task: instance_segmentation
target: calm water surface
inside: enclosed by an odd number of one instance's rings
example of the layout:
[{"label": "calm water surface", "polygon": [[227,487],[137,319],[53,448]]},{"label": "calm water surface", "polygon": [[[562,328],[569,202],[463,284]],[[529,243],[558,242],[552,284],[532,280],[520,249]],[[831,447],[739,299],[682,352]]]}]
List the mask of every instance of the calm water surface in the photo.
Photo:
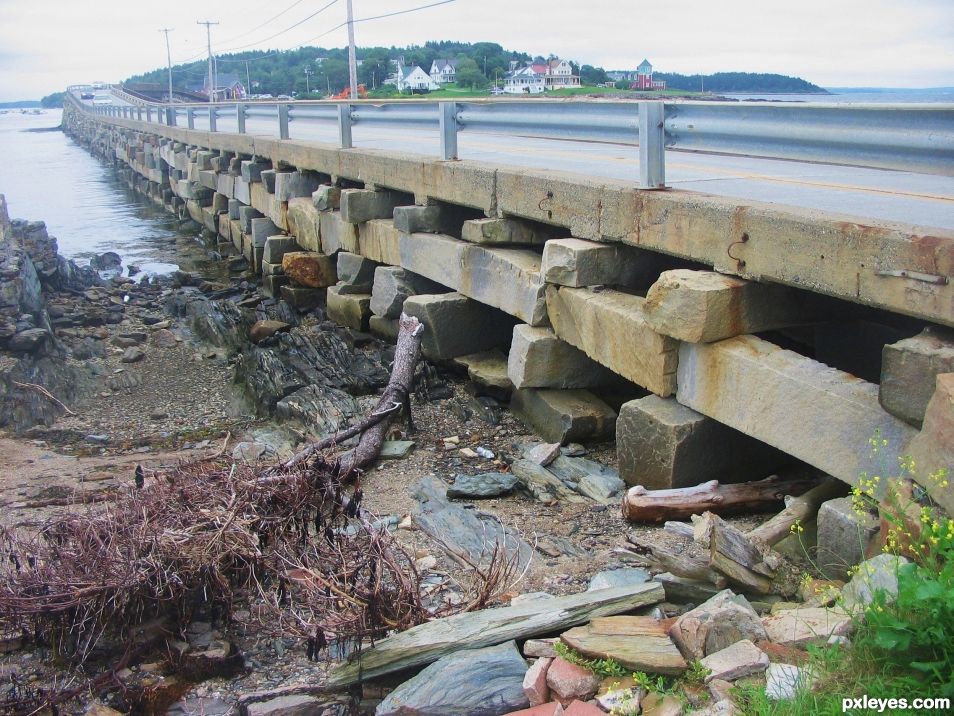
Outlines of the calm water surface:
[{"label": "calm water surface", "polygon": [[92,255],[114,250],[123,257],[124,265],[135,264],[146,274],[165,274],[180,268],[209,276],[221,273],[224,264],[212,261],[198,231],[179,231],[179,222],[173,215],[132,191],[104,161],[93,156],[61,132],[30,132],[25,130],[59,126],[61,110],[41,110],[41,114],[25,114],[18,110],[0,111],[0,194],[5,194],[11,218],[45,221],[51,235],[57,238],[61,254],[84,265]]}]

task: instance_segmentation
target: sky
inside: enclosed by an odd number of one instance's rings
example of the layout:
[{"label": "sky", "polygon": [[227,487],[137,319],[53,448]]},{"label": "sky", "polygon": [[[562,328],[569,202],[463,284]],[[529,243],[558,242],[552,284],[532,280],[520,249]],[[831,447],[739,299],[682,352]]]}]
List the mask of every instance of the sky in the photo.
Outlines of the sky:
[{"label": "sky", "polygon": [[[657,70],[690,74],[723,71],[773,72],[801,77],[822,86],[954,87],[954,0],[609,0],[526,2],[511,0],[458,0],[390,18],[355,23],[358,46],[423,44],[427,40],[492,41],[508,49],[543,55],[552,54],[607,69],[632,69],[646,56]],[[34,99],[72,85],[101,80],[111,82],[166,65],[165,37],[159,28],[168,27],[173,63],[206,56],[206,30],[197,20],[219,21],[211,28],[213,51],[244,49],[288,49],[306,44],[340,47],[347,43],[345,22],[346,0],[85,0],[0,0],[0,101]],[[353,0],[355,20],[420,6],[437,0]],[[330,2],[330,7],[305,20]]]}]

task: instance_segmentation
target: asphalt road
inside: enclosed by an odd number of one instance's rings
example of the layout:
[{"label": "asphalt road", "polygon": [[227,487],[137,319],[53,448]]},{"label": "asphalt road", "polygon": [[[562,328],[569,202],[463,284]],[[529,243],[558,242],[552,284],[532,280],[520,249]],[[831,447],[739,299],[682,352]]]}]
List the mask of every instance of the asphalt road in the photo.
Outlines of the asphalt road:
[{"label": "asphalt road", "polygon": [[[954,177],[814,163],[676,151],[666,151],[666,184],[673,189],[702,192],[726,197],[836,213],[859,219],[954,230]],[[637,147],[632,145],[539,138],[463,131],[458,134],[459,158],[540,170],[559,170],[593,177],[638,182]],[[437,156],[440,149],[437,129],[412,127],[399,129],[377,125],[363,125],[359,122],[353,126],[353,146]],[[337,124],[332,121],[291,121],[290,134],[293,139],[337,143]],[[250,116],[246,126],[249,134],[277,136],[277,120]],[[217,131],[237,131],[236,119],[219,117]],[[208,119],[196,114],[196,129],[208,129]]]}]

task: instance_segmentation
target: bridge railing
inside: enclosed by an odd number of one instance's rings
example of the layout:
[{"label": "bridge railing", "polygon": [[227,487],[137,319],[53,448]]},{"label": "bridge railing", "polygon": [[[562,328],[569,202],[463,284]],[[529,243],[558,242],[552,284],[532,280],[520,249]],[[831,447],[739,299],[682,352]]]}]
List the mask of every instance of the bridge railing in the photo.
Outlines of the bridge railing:
[{"label": "bridge railing", "polygon": [[316,123],[337,124],[339,147],[352,148],[354,125],[376,125],[400,128],[434,128],[439,139],[440,155],[445,160],[458,159],[457,136],[460,131],[639,145],[640,186],[648,189],[665,186],[665,149],[829,163],[954,176],[954,104],[829,105],[806,103],[559,101],[541,99],[436,102],[407,100],[344,102],[237,102],[169,105],[138,100],[134,106],[81,107],[108,116],[216,131],[226,122],[229,131],[250,132],[247,121],[255,118],[255,129],[260,132],[264,118],[266,131],[283,139],[292,138],[292,126]]}]

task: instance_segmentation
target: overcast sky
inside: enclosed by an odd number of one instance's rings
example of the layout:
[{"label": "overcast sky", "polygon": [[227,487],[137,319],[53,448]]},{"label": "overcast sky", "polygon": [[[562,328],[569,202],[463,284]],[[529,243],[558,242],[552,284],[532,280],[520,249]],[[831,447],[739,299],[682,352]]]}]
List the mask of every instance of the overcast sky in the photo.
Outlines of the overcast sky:
[{"label": "overcast sky", "polygon": [[[544,55],[553,54],[610,69],[631,69],[646,56],[657,70],[687,73],[725,71],[775,72],[800,77],[823,86],[871,86],[922,87],[954,85],[954,0],[610,0],[522,2],[515,0],[457,0],[451,3],[392,18],[355,24],[356,42],[362,46],[419,44],[429,40],[494,41],[509,49]],[[347,40],[345,28],[321,35],[345,20],[345,0],[341,0],[291,31],[282,32],[331,0],[54,0],[0,0],[0,101],[36,99],[71,84],[100,80],[115,82],[133,74],[166,65],[166,50],[159,28],[170,26],[173,63],[205,54],[205,30],[196,20],[217,20],[220,24],[212,28],[213,49],[288,49],[304,44],[343,46]],[[353,0],[356,19],[427,4],[435,0]]]}]

